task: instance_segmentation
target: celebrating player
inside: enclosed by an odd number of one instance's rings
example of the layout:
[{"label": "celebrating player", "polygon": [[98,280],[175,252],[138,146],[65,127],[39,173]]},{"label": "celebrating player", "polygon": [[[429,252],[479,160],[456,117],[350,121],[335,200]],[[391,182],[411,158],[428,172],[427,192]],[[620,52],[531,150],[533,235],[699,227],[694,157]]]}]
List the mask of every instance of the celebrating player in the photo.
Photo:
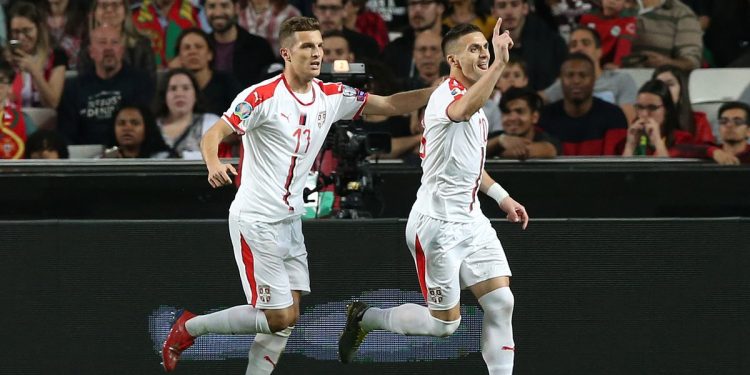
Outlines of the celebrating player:
[{"label": "celebrating player", "polygon": [[424,129],[420,151],[423,173],[419,190],[406,227],[407,244],[415,260],[420,286],[428,307],[406,304],[390,309],[371,308],[358,300],[347,307],[347,322],[339,342],[340,361],[347,363],[353,359],[357,349],[369,331],[381,329],[405,335],[444,336],[452,334],[458,327],[461,319],[459,305],[460,289],[467,286],[478,299],[484,311],[481,348],[490,375],[512,374],[514,350],[511,321],[514,299],[509,287],[510,270],[502,247],[489,221],[481,212],[477,198],[478,189],[492,197],[506,214],[509,221],[521,223],[524,230],[528,223],[528,216],[523,206],[518,203],[484,171],[488,124],[482,106],[491,94],[509,57],[509,49],[513,44],[508,32],[500,33],[501,20],[497,19],[492,40],[496,57],[491,66],[487,42],[480,30],[474,25],[458,25],[447,33],[442,42],[443,50],[450,67],[451,77],[440,85],[431,96],[424,115]]},{"label": "celebrating player", "polygon": [[[242,181],[230,209],[229,228],[242,285],[249,303],[198,317],[186,310],[179,314],[163,346],[162,353],[164,368],[173,371],[182,352],[193,344],[195,338],[208,333],[231,334],[257,334],[249,352],[248,374],[271,374],[299,315],[299,297],[310,292],[307,254],[301,229],[301,216],[304,210],[302,193],[307,175],[331,125],[338,120],[355,118],[361,114],[394,115],[408,113],[426,104],[432,90],[428,89],[400,93],[385,97],[369,94],[339,83],[325,83],[314,78],[319,75],[323,56],[322,38],[318,21],[312,18],[294,17],[282,23],[279,35],[281,57],[286,61],[283,73],[244,90],[236,98],[226,113],[204,135],[201,147],[208,171],[208,182],[214,187],[230,184],[232,174]],[[233,132],[241,135],[243,148],[239,176],[232,164],[223,164],[216,155],[220,141]]]}]

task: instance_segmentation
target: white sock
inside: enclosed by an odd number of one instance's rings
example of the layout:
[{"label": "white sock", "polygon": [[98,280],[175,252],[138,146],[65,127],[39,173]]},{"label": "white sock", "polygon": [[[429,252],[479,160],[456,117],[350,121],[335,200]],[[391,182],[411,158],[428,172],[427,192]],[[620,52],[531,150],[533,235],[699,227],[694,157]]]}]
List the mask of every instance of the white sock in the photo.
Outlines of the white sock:
[{"label": "white sock", "polygon": [[249,356],[248,366],[246,371],[246,375],[268,375],[272,373],[276,366],[281,355],[284,350],[290,335],[294,327],[292,326],[281,331],[271,334],[264,334],[262,333],[256,334],[255,339],[250,349]]},{"label": "white sock", "polygon": [[484,311],[483,328],[481,338],[481,349],[483,357],[488,367],[489,375],[512,375],[515,348],[511,323],[514,303],[514,297],[509,287],[501,287],[486,294],[478,300]]},{"label": "white sock", "polygon": [[460,319],[453,321],[443,321],[433,317],[430,313],[428,308],[414,304],[405,304],[389,309],[369,308],[364,314],[361,323],[361,327],[367,331],[377,329],[381,329],[404,335],[431,336],[443,337],[451,334],[456,330],[460,323]]},{"label": "white sock", "polygon": [[185,325],[188,332],[193,336],[197,337],[208,333],[223,334],[238,334],[271,333],[266,317],[264,312],[249,305],[240,305],[209,314],[197,316],[187,321]]}]

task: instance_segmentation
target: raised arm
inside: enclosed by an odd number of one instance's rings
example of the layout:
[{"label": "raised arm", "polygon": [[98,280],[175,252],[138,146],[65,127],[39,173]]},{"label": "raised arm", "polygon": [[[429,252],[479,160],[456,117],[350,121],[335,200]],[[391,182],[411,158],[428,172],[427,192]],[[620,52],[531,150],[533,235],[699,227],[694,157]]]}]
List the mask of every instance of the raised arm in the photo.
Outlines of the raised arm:
[{"label": "raised arm", "polygon": [[211,186],[215,188],[233,183],[229,174],[237,175],[235,168],[230,164],[223,164],[218,157],[218,146],[223,139],[233,133],[232,128],[220,117],[203,136],[201,140],[201,151],[208,170],[208,181]]},{"label": "raised arm", "polygon": [[367,101],[363,110],[363,115],[376,115],[393,116],[405,114],[412,112],[426,105],[430,96],[434,90],[434,87],[397,93],[389,96],[382,96],[369,94]]}]

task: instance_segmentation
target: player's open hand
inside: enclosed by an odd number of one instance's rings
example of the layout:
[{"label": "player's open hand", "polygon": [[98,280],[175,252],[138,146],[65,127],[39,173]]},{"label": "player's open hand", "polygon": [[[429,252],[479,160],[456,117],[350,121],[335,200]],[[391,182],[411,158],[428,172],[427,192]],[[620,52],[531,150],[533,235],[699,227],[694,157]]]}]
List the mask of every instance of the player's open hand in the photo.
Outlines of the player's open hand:
[{"label": "player's open hand", "polygon": [[495,26],[493,31],[492,44],[494,51],[495,56],[495,60],[499,62],[504,66],[509,60],[509,51],[512,47],[514,43],[507,30],[501,32],[502,18],[498,18]]},{"label": "player's open hand", "polygon": [[219,164],[208,166],[208,182],[213,188],[217,188],[222,186],[231,184],[232,182],[230,175],[237,176],[237,173],[234,167],[230,164],[223,164],[219,163]]},{"label": "player's open hand", "polygon": [[502,210],[507,213],[507,220],[511,222],[520,223],[522,224],[522,229],[526,230],[527,224],[528,226],[529,217],[524,207],[509,196],[501,200],[499,206]]}]

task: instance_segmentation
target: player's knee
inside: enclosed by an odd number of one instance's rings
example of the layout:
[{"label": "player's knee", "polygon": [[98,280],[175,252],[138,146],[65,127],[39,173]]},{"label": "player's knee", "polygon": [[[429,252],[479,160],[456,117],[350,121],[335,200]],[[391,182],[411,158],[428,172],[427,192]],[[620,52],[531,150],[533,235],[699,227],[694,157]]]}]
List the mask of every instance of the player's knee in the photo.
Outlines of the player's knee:
[{"label": "player's knee", "polygon": [[461,321],[460,316],[458,320],[450,321],[445,321],[432,317],[433,324],[433,332],[435,336],[440,337],[446,337],[451,335],[457,330],[459,326]]},{"label": "player's knee", "polygon": [[276,333],[281,332],[285,330],[289,327],[295,325],[298,317],[291,309],[284,309],[282,310],[276,310],[268,314],[268,309],[266,315],[268,323],[269,328],[271,332]]},{"label": "player's knee", "polygon": [[486,294],[479,299],[480,304],[485,311],[486,312],[492,311],[501,313],[505,315],[509,315],[512,314],[514,307],[514,297],[509,287],[503,287],[494,290]]}]

